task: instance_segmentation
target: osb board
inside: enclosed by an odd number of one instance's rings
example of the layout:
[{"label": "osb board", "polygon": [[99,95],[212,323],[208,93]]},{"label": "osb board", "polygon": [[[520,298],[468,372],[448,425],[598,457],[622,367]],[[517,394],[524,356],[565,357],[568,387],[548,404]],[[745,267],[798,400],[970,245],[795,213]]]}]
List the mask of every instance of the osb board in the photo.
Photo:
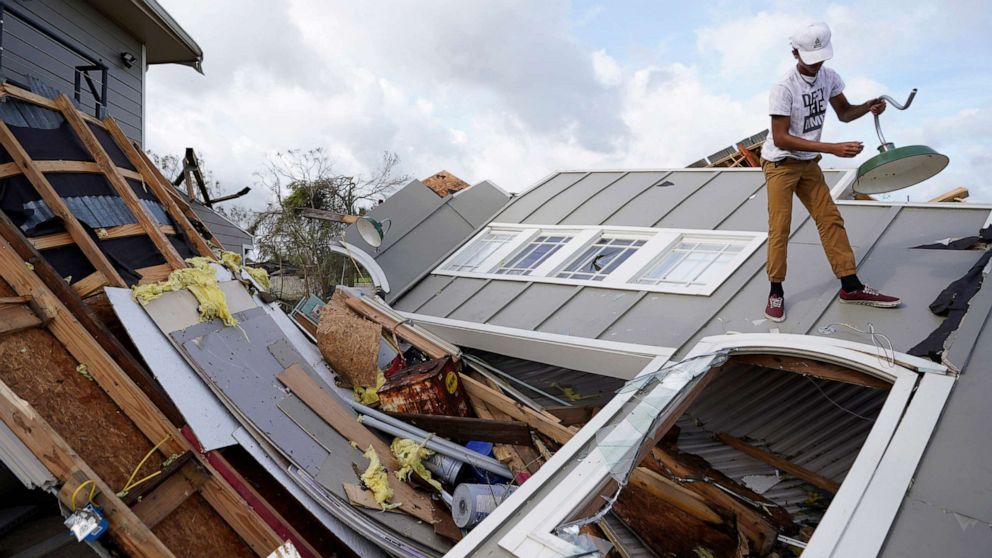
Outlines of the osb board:
[{"label": "osb board", "polygon": [[[0,338],[0,377],[18,396],[27,401],[108,485],[115,488],[123,487],[131,472],[153,445],[99,386],[76,371],[77,362],[48,330],[33,329]],[[190,524],[199,539],[214,541],[213,553],[200,555],[237,556],[247,548],[219,516],[210,509],[211,515],[200,512],[198,522]],[[163,532],[160,538],[165,545],[174,551],[184,543],[171,532]],[[147,473],[161,467],[162,455],[157,453],[148,459],[142,471]],[[13,291],[0,279],[0,296],[13,296]],[[236,544],[230,544],[226,538],[233,537]]]},{"label": "osb board", "polygon": [[377,362],[381,333],[380,325],[356,314],[345,305],[345,296],[335,291],[330,301],[322,308],[316,336],[318,347],[326,360],[343,381],[358,386],[375,386],[377,371]]},{"label": "osb board", "polygon": [[153,529],[154,533],[167,544],[177,558],[198,558],[212,556],[228,558],[248,558],[256,556],[229,527],[205,531],[204,525],[223,525],[223,520],[201,495],[195,493]]}]

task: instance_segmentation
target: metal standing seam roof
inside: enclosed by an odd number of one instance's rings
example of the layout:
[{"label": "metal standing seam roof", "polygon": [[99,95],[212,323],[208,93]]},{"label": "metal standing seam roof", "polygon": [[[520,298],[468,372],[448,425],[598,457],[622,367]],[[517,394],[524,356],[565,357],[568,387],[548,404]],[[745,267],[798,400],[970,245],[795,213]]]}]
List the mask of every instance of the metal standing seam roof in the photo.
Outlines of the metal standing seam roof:
[{"label": "metal standing seam roof", "polygon": [[[975,263],[975,252],[913,248],[946,238],[974,235],[989,215],[989,207],[967,204],[900,204],[838,202],[859,264],[859,275],[867,284],[900,295],[905,301],[899,309],[883,311],[836,303],[837,283],[822,252],[816,227],[798,200],[794,205],[789,253],[790,273],[785,283],[789,319],[780,325],[766,321],[762,314],[768,286],[764,270],[767,250],[763,245],[710,296],[688,295],[611,289],[607,287],[561,285],[514,280],[486,279],[429,274],[393,304],[397,310],[436,317],[594,339],[687,349],[704,336],[732,331],[821,334],[821,327],[843,322],[864,330],[870,322],[891,340],[896,350],[905,351],[926,337],[941,321],[926,308],[934,296]],[[554,174],[514,200],[490,221],[496,223],[591,226],[604,225],[767,232],[767,211],[763,175],[759,169],[680,169],[676,170],[564,172]],[[830,335],[870,342],[865,337],[839,325]],[[846,171],[828,170],[823,173],[832,188],[848,175]]]}]

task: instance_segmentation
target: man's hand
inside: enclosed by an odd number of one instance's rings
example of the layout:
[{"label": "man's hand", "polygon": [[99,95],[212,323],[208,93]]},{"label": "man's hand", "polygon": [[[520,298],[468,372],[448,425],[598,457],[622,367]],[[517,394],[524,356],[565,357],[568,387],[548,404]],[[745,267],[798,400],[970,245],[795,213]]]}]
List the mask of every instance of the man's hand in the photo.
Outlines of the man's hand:
[{"label": "man's hand", "polygon": [[848,142],[844,142],[831,144],[832,149],[828,152],[836,156],[846,158],[852,158],[858,155],[863,149],[863,143],[858,141],[852,141]]},{"label": "man's hand", "polygon": [[868,102],[870,112],[875,115],[881,115],[885,110],[887,105],[884,99],[880,98],[876,98]]}]

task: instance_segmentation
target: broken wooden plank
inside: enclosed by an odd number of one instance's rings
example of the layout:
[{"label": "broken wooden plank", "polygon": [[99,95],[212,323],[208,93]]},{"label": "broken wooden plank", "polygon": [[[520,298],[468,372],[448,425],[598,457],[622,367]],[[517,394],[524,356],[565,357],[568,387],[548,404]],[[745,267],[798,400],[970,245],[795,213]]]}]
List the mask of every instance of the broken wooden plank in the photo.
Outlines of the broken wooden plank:
[{"label": "broken wooden plank", "polygon": [[82,120],[79,112],[66,95],[60,94],[56,101],[60,111],[92,158],[103,171],[105,177],[140,225],[168,264],[174,269],[185,268],[185,262],[174,246],[159,229],[148,207],[144,205],[131,187],[121,175],[116,172],[116,166],[87,123]]},{"label": "broken wooden plank", "polygon": [[132,509],[137,516],[147,525],[153,528],[172,513],[193,494],[197,493],[210,477],[209,473],[194,461],[190,461],[182,468],[171,475],[153,491],[142,498]]},{"label": "broken wooden plank", "polygon": [[929,200],[930,203],[949,202],[954,202],[962,200],[969,197],[970,193],[968,189],[963,187],[957,187],[953,189],[943,193]]},{"label": "broken wooden plank", "polygon": [[796,464],[792,463],[784,458],[765,450],[756,447],[727,433],[717,433],[717,438],[723,443],[748,455],[766,463],[788,474],[798,478],[829,492],[836,493],[840,485],[836,482]]},{"label": "broken wooden plank", "polygon": [[568,426],[585,424],[591,419],[600,408],[597,406],[586,406],[577,405],[573,406],[563,406],[545,407],[545,411],[557,417],[563,425]]},{"label": "broken wooden plank", "polygon": [[891,388],[891,383],[877,377],[840,366],[799,357],[777,355],[748,354],[733,356],[730,362],[746,363],[767,368],[797,373],[812,376],[823,379],[852,384],[870,388],[887,390]]},{"label": "broken wooden plank", "polygon": [[[515,475],[519,472],[528,471],[527,462],[520,454],[516,446],[505,444],[500,444],[498,443],[493,446],[493,456],[499,461],[510,468]],[[487,420],[506,420],[511,418],[508,415],[492,409],[483,402],[470,397],[470,403],[478,417]]]},{"label": "broken wooden plank", "polygon": [[527,424],[519,421],[491,420],[475,418],[409,413],[395,413],[387,412],[393,417],[441,437],[464,442],[478,440],[495,443],[525,445],[531,443],[530,430]]},{"label": "broken wooden plank", "polygon": [[94,272],[73,284],[72,287],[80,298],[85,298],[108,284],[107,279],[98,271],[94,271]]},{"label": "broken wooden plank", "polygon": [[[684,487],[702,496],[712,507],[724,510],[736,518],[739,527],[755,549],[763,553],[769,551],[774,543],[780,530],[787,533],[794,533],[796,528],[792,518],[784,508],[756,493],[715,469],[702,457],[682,452],[674,445],[653,448],[649,457],[643,461],[642,465],[660,474],[678,479],[691,479]],[[758,505],[749,505],[746,501],[756,502]]]},{"label": "broken wooden plank", "polygon": [[126,136],[114,119],[108,117],[104,122],[107,130],[128,158],[133,166],[138,169],[141,178],[165,207],[167,212],[178,225],[200,255],[206,257],[213,257],[212,250],[201,235],[193,226],[189,218],[192,210],[186,205],[187,214],[176,199],[178,195],[175,190],[147,158],[144,153],[139,151]]},{"label": "broken wooden plank", "polygon": [[539,413],[512,400],[495,390],[465,374],[461,374],[462,384],[470,398],[477,399],[517,420],[523,421],[538,431],[561,444],[565,444],[577,431],[573,428],[564,426],[548,415]]},{"label": "broken wooden plank", "polygon": [[[395,472],[400,468],[388,445],[357,421],[351,410],[343,407],[296,363],[278,374],[277,378],[329,425],[348,440],[356,443],[363,452],[370,446],[375,450],[381,462],[388,470]],[[395,495],[394,499],[401,504],[400,509],[422,520],[433,523],[435,519],[435,512],[429,498],[390,475],[389,480]]]},{"label": "broken wooden plank", "polygon": [[28,304],[30,297],[6,297],[0,299],[0,335],[5,335],[44,325],[45,321],[39,316],[35,312]]},{"label": "broken wooden plank", "polygon": [[16,139],[7,124],[0,120],[0,143],[44,201],[53,214],[61,218],[67,231],[94,268],[104,274],[112,285],[122,287],[127,285],[82,225],[71,212],[55,189],[38,169],[31,158]]},{"label": "broken wooden plank", "polygon": [[630,476],[628,485],[625,490],[633,488],[643,490],[656,497],[696,518],[708,523],[719,524],[723,521],[720,515],[707,505],[705,499],[675,482],[645,467],[635,467]]},{"label": "broken wooden plank", "polygon": [[65,506],[72,506],[71,493],[83,482],[92,480],[96,487],[94,501],[104,510],[113,537],[127,553],[135,556],[172,557],[172,553],[131,510],[116,496],[114,491],[96,474],[68,444],[34,409],[31,405],[19,397],[4,382],[0,381],[0,419],[42,463],[54,476],[64,482],[58,496]]}]

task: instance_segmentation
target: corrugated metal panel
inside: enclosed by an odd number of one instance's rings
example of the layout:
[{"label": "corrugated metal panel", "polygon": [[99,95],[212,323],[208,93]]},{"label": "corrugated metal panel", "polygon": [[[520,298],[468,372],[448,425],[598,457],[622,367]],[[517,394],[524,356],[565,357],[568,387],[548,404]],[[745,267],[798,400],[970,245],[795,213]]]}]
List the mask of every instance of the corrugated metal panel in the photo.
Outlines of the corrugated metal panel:
[{"label": "corrugated metal panel", "polygon": [[583,200],[579,200],[577,205],[568,216],[561,220],[561,224],[599,225],[603,223],[604,217],[614,213],[630,200],[636,197],[642,192],[668,177],[671,173],[664,171],[657,172],[630,172],[609,187]]},{"label": "corrugated metal panel", "polygon": [[496,325],[531,330],[535,329],[550,316],[556,313],[559,308],[582,287],[538,283],[534,283],[529,285],[525,291],[499,310],[488,323]]},{"label": "corrugated metal panel", "polygon": [[523,282],[491,281],[455,310],[447,315],[448,318],[469,321],[479,323],[484,323],[491,318],[496,309],[504,307],[514,298],[526,289],[528,284]]},{"label": "corrugated metal panel", "polygon": [[[563,392],[561,388],[570,388],[583,399],[573,402],[578,406],[601,406],[611,399],[624,384],[623,380],[506,356],[480,351],[470,351],[488,364],[528,384],[558,397],[562,397]],[[511,383],[543,406],[560,406],[561,403]]]},{"label": "corrugated metal panel", "polygon": [[616,181],[623,177],[625,173],[604,172],[591,174],[578,181],[557,195],[552,197],[525,218],[522,222],[537,224],[557,224],[575,209],[592,196],[610,186]]},{"label": "corrugated metal panel", "polygon": [[708,230],[714,228],[724,219],[730,215],[764,184],[764,176],[759,172],[745,172],[733,171],[719,174],[703,188],[696,191],[689,198],[667,213],[653,225],[658,227],[699,229]]},{"label": "corrugated metal panel", "polygon": [[[865,441],[888,392],[756,367],[729,368],[711,383],[678,423],[681,430],[678,445],[684,451],[702,456],[716,468],[738,481],[749,475],[775,475],[775,468],[723,444],[713,437],[714,433],[725,432],[786,458],[792,462],[841,483]],[[764,494],[802,519],[807,513],[806,499],[813,488],[802,481],[783,475],[783,480]]]},{"label": "corrugated metal panel", "polygon": [[[651,226],[670,211],[709,181],[720,175],[718,172],[676,172],[665,177],[665,181],[670,182],[672,186],[649,186],[636,195],[632,196],[618,184],[615,192],[613,188],[604,194],[613,196],[612,204],[604,203],[603,214],[597,219],[601,224],[624,226]],[[618,209],[610,210],[613,204],[620,204]]]},{"label": "corrugated metal panel", "polygon": [[[68,209],[80,221],[93,228],[104,228],[137,223],[137,221],[121,198],[114,196],[80,196],[63,198]],[[27,230],[55,216],[42,199],[25,203],[24,210],[33,212],[20,228]],[[141,200],[151,214],[155,222],[162,225],[172,224],[163,207],[157,201]]]},{"label": "corrugated metal panel", "polygon": [[538,186],[533,188],[517,198],[493,219],[497,222],[507,222],[511,223],[522,222],[528,215],[537,210],[550,200],[583,178],[588,173],[578,172],[560,173]]}]

